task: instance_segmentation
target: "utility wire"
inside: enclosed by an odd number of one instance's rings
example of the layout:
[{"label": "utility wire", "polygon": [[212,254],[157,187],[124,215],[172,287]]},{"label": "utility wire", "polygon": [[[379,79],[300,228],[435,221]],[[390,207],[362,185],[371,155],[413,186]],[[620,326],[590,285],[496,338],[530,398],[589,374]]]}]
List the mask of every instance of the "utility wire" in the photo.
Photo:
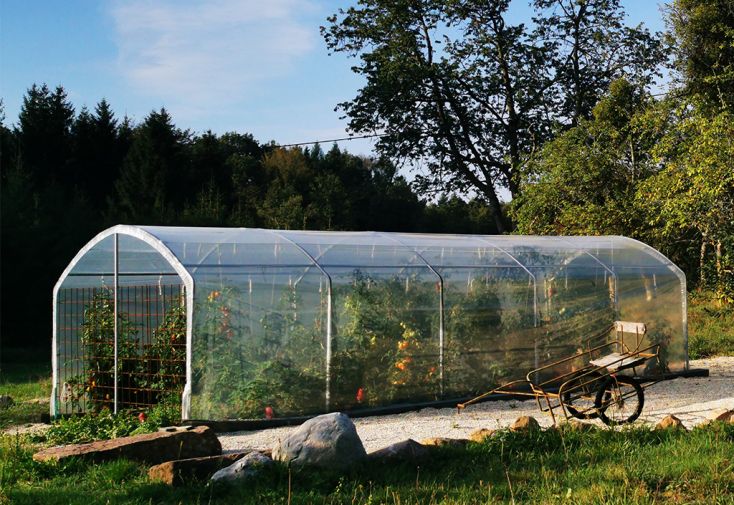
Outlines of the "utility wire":
[{"label": "utility wire", "polygon": [[[330,143],[344,141],[348,141],[360,139],[377,138],[381,138],[390,135],[386,133],[376,134],[369,134],[357,136],[353,136],[330,139],[317,140],[311,141],[293,143],[283,144],[272,144],[271,146],[275,148],[297,147],[299,146]],[[648,95],[652,97],[658,97],[672,95],[679,90],[673,89]]]},{"label": "utility wire", "polygon": [[360,139],[383,137],[389,134],[370,134],[358,136],[354,136],[338,138],[295,143],[283,144],[276,144],[272,146],[277,148],[292,147],[307,145],[310,145],[318,143],[330,143],[342,141],[346,141]]}]

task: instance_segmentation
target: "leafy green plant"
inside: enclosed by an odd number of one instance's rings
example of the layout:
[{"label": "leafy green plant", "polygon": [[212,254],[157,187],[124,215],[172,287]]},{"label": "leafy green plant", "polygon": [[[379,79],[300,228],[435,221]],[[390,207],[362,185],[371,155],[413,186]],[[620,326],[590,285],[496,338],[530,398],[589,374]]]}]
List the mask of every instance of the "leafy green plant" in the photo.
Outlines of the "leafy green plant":
[{"label": "leafy green plant", "polygon": [[[81,342],[84,352],[84,368],[81,374],[68,378],[66,382],[68,400],[74,409],[81,412],[83,408],[90,407],[95,410],[112,407],[114,402],[114,381],[115,377],[114,352],[114,302],[111,289],[98,290],[84,310],[84,316],[81,326]],[[133,377],[138,367],[136,360],[138,344],[137,332],[126,313],[118,313],[118,359],[117,370],[120,389],[130,395]],[[118,401],[125,402],[123,397]]]},{"label": "leafy green plant", "polygon": [[98,412],[58,419],[51,426],[44,434],[36,436],[36,440],[46,442],[52,445],[83,443],[98,440],[109,439],[157,431],[161,427],[180,423],[180,410],[179,399],[177,395],[171,395],[150,409],[142,410],[122,410],[115,415],[108,409],[103,409]]},{"label": "leafy green plant", "polygon": [[267,408],[278,416],[299,415],[321,411],[324,405],[325,370],[323,347],[324,328],[319,311],[312,320],[302,320],[300,296],[294,283],[278,287],[279,295],[258,308],[240,288],[224,287],[213,289],[197,302],[196,310],[200,317],[196,322],[194,345],[192,418],[262,418]]},{"label": "leafy green plant", "polygon": [[379,277],[355,269],[350,280],[335,287],[335,336],[332,346],[332,408],[353,408],[378,406],[398,401],[423,401],[436,399],[440,396],[438,362],[438,284],[432,275],[429,281],[414,272]]}]

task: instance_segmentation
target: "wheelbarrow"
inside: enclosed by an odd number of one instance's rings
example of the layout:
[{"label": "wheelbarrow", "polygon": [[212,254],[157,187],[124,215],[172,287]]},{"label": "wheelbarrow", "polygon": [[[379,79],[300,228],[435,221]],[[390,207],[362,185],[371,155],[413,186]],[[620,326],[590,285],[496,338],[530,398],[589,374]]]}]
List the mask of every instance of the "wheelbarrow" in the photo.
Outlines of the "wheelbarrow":
[{"label": "wheelbarrow", "polygon": [[[614,333],[614,337],[607,343],[592,347],[544,366],[529,371],[524,379],[506,383],[464,403],[457,404],[458,412],[492,395],[501,394],[524,397],[534,397],[540,410],[549,413],[556,425],[558,408],[566,419],[572,417],[585,420],[598,418],[607,425],[613,426],[634,422],[641,414],[644,404],[644,389],[657,382],[642,383],[637,377],[637,368],[645,365],[650,361],[658,358],[660,347],[656,344],[641,348],[646,331],[645,323],[617,321],[602,333]],[[635,348],[628,346],[624,335],[635,335]],[[548,373],[560,368],[564,371],[548,378]],[[620,372],[632,370],[632,375]],[[575,363],[585,363],[580,368]]]}]

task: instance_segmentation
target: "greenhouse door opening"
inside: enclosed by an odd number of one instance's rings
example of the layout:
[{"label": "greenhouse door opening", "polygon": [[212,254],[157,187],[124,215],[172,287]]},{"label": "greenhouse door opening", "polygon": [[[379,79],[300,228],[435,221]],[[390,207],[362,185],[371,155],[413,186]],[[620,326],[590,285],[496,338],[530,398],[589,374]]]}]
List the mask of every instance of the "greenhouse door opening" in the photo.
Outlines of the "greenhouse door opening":
[{"label": "greenhouse door opening", "polygon": [[187,341],[190,312],[188,303],[191,280],[165,247],[142,232],[126,228],[127,234],[111,230],[101,233],[80,251],[67,268],[54,288],[53,385],[51,400],[51,417],[109,410],[113,412],[146,410],[163,403],[168,407],[181,405],[187,378]]},{"label": "greenhouse door opening", "polygon": [[[61,408],[58,414],[69,414],[106,409],[113,411],[150,408],[162,402],[179,403],[185,382],[186,327],[185,288],[179,283],[170,283],[174,279],[166,279],[156,285],[126,285],[118,287],[116,301],[113,287],[72,287],[59,289],[56,308],[59,312],[58,344],[64,352],[59,364],[59,375],[65,379],[58,389],[57,403]],[[115,328],[115,312],[117,312],[117,328]]]}]

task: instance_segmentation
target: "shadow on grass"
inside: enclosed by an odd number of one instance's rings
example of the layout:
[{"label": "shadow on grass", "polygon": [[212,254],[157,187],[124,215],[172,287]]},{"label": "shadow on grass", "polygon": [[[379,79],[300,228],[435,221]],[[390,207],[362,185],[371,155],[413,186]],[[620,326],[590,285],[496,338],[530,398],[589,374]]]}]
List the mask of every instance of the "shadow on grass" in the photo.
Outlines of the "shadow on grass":
[{"label": "shadow on grass", "polygon": [[3,348],[0,357],[0,385],[5,384],[21,384],[31,382],[35,382],[50,378],[51,374],[51,356],[50,349],[45,348],[41,349],[35,348],[31,349],[17,348]]}]

